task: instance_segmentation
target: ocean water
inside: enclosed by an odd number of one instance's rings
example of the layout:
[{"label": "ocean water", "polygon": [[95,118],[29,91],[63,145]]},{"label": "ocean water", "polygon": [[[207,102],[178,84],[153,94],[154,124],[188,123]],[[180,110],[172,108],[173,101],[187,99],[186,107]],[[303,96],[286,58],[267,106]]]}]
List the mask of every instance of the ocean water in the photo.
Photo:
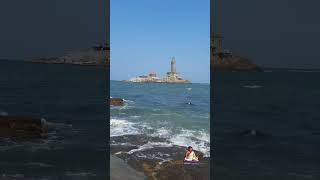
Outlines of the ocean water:
[{"label": "ocean water", "polygon": [[[274,69],[259,73],[218,73],[214,75],[216,80],[214,88],[215,92],[213,112],[213,116],[214,158],[214,179],[225,180],[261,180],[265,179],[282,180],[291,180],[295,179],[304,180],[313,180],[320,179],[320,82],[319,84],[320,71],[298,70],[276,70]],[[256,130],[256,135],[250,133],[250,130]]]},{"label": "ocean water", "polygon": [[110,97],[115,97],[124,98],[126,102],[124,107],[111,107],[110,116],[110,137],[129,135],[140,135],[152,137],[158,137],[166,139],[169,142],[151,142],[142,145],[134,151],[142,151],[146,149],[175,145],[185,147],[192,145],[195,150],[202,151],[206,157],[210,156],[210,84],[177,84],[129,83],[118,81],[111,81],[110,88]]},{"label": "ocean water", "polygon": [[87,67],[68,65],[37,64],[15,61],[8,61],[0,60],[0,113],[9,115],[39,117],[45,118],[49,124],[49,136],[45,139],[21,141],[17,141],[6,138],[0,138],[0,179],[75,179],[79,180],[84,179],[106,179],[107,147],[105,136],[109,129],[105,126],[106,122],[107,106],[106,107],[107,92],[107,81],[106,70],[95,67]]}]

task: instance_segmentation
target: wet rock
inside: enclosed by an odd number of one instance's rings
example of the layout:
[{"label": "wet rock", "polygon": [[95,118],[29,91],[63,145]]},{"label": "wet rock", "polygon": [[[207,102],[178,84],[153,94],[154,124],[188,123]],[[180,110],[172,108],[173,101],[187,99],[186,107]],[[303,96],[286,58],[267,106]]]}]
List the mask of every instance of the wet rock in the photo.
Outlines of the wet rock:
[{"label": "wet rock", "polygon": [[210,163],[209,158],[206,158],[202,160],[200,164],[192,165],[186,165],[181,162],[183,161],[179,161],[179,160],[166,162],[162,164],[156,175],[156,179],[161,180],[171,179],[180,180],[195,180],[193,179],[202,180],[209,180],[210,178]]},{"label": "wet rock", "polygon": [[113,180],[121,180],[125,179],[130,180],[142,180],[147,178],[143,175],[143,173],[135,171],[134,169],[129,166],[122,160],[116,157],[111,155],[110,158],[110,171],[111,175],[110,179]]},{"label": "wet rock", "polygon": [[124,104],[124,100],[120,98],[110,98],[110,105],[113,106],[123,106]]},{"label": "wet rock", "polygon": [[45,137],[48,130],[47,123],[45,119],[41,118],[24,117],[12,116],[0,116],[0,137],[11,137],[32,138],[38,138]]},{"label": "wet rock", "polygon": [[195,151],[200,160],[200,164],[194,165],[187,165],[183,164],[183,160],[186,152],[186,147],[179,146],[175,145],[170,145],[168,141],[164,138],[156,137],[152,137],[141,134],[142,135],[127,135],[123,136],[111,137],[111,153],[121,159],[125,161],[129,165],[136,170],[143,173],[150,179],[158,180],[173,179],[177,180],[181,179],[197,179],[202,180],[209,179],[210,175],[210,165],[209,158],[203,156],[203,152]]}]

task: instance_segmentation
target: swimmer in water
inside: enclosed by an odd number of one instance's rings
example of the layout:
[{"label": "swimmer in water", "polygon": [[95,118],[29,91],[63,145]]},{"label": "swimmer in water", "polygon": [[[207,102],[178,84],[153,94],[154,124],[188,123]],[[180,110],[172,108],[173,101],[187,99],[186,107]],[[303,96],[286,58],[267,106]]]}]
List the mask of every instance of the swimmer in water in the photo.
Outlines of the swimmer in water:
[{"label": "swimmer in water", "polygon": [[188,161],[199,161],[198,157],[196,156],[194,152],[192,147],[190,145],[187,149],[186,156],[185,154],[185,159],[183,160]]}]

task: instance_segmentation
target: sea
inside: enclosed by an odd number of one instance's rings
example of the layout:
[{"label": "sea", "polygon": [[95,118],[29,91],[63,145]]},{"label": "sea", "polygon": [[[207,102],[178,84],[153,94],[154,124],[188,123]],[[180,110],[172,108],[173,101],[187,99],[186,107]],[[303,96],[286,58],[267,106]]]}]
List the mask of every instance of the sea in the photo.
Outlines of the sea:
[{"label": "sea", "polygon": [[[196,150],[213,160],[213,178],[221,180],[320,180],[320,86],[319,82],[320,70],[270,69],[263,72],[219,72],[215,74],[212,88],[214,92],[213,103],[210,104],[210,84],[141,84],[110,81],[110,97],[125,98],[125,105],[121,107],[110,107],[110,122],[107,116],[108,82],[107,73],[104,68],[56,64],[38,64],[16,61],[0,60],[0,115],[7,115],[38,117],[45,118],[49,125],[48,138],[18,141],[8,138],[0,138],[0,179],[78,179],[106,179],[107,165],[107,139],[132,135],[139,137],[149,137],[153,140],[166,139],[166,141],[146,142],[133,150],[143,152],[147,149],[175,146],[187,147],[191,145]],[[169,161],[172,157],[160,156]],[[153,154],[155,159],[160,154]]]},{"label": "sea", "polygon": [[108,98],[107,89],[107,72],[104,68],[61,64],[39,64],[10,60],[0,60],[0,115],[26,116],[28,117],[45,118],[49,126],[48,138],[40,139],[18,140],[7,138],[0,138],[0,179],[35,179],[58,180],[107,179],[107,142],[106,137],[109,131],[106,120],[108,107],[106,103]]},{"label": "sea", "polygon": [[[115,137],[133,135],[141,135],[144,137],[158,137],[161,141],[146,142],[133,150],[142,152],[148,149],[156,149],[160,147],[164,147],[177,146],[184,147],[183,154],[186,147],[191,146],[196,150],[203,153],[205,157],[210,157],[210,83],[174,84],[152,83],[131,83],[119,81],[110,81],[110,96],[113,98],[123,98],[125,101],[125,105],[120,107],[111,107],[110,112],[110,137]],[[168,154],[163,160],[173,160]],[[153,157],[157,157],[156,153]],[[164,138],[166,141],[162,142]]]},{"label": "sea", "polygon": [[213,88],[214,92],[212,112],[212,128],[213,156],[214,166],[213,179],[224,180],[313,180],[320,179],[320,85],[319,80],[320,74],[320,70],[278,69],[269,69],[262,72],[218,72],[213,75],[214,83]]}]

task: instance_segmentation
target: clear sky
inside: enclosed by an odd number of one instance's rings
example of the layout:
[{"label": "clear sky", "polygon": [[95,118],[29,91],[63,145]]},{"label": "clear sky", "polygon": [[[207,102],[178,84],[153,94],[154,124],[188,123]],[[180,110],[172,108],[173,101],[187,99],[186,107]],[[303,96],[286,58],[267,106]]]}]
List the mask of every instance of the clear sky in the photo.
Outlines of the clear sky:
[{"label": "clear sky", "polygon": [[193,82],[208,83],[210,78],[210,2],[209,0],[110,0],[110,34],[111,56],[111,80],[123,80],[140,75],[145,75],[152,71],[156,72],[160,77],[164,77],[166,72],[170,71],[170,62],[172,57],[175,56],[177,63],[177,70],[185,79],[189,79]]}]

